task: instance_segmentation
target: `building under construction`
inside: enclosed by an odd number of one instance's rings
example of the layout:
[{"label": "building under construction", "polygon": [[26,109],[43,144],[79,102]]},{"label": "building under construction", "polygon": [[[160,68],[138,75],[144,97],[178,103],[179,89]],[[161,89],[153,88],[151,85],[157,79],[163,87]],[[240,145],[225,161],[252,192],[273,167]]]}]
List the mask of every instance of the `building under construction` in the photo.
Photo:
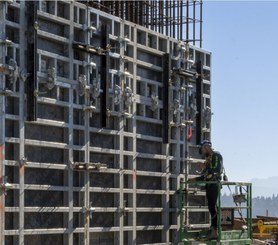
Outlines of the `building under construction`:
[{"label": "building under construction", "polygon": [[[202,48],[202,1],[188,0],[150,1],[44,1],[28,1],[4,0],[0,3],[0,179],[1,186],[0,201],[0,245],[62,245],[84,245],[180,244],[180,228],[185,224],[180,218],[178,189],[181,181],[185,181],[196,169],[195,164],[200,157],[197,146],[202,139],[210,139],[211,123],[211,53]],[[196,222],[197,227],[209,227],[208,209],[191,212],[187,211],[187,222]],[[194,198],[206,202],[204,193]]]}]

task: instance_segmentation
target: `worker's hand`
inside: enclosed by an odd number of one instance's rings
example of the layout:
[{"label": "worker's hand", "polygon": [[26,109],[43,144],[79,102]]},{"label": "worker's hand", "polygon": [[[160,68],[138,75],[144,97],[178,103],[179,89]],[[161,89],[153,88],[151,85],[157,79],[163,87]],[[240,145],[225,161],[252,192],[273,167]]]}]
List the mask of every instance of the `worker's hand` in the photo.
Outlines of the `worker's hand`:
[{"label": "worker's hand", "polygon": [[197,162],[198,169],[199,167],[202,171],[205,167],[205,163],[203,162]]}]

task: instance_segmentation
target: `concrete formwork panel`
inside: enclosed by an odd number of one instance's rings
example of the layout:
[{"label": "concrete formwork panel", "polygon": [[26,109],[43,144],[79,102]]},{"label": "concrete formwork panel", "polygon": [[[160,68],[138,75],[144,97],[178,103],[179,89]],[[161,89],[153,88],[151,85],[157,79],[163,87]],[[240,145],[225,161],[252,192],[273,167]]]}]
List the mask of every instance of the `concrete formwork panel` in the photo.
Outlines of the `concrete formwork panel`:
[{"label": "concrete formwork panel", "polygon": [[[211,53],[204,50],[136,25],[74,1],[33,1],[37,18],[32,26],[27,26],[28,13],[25,1],[0,1],[0,58],[1,62],[0,87],[0,174],[1,181],[0,206],[0,245],[29,244],[43,244],[47,245],[74,244],[114,245],[135,244],[178,244],[180,227],[177,190],[180,181],[195,173],[195,163],[199,157],[197,146],[199,138],[210,138],[210,77]],[[27,53],[33,51],[37,60],[33,68],[37,81],[29,80]],[[37,47],[30,51],[30,29],[36,37]],[[201,62],[203,73],[197,73],[197,62]],[[196,107],[197,93],[200,93],[201,103]],[[201,76],[201,89],[196,86]],[[28,119],[33,109],[33,120]],[[30,104],[30,98],[36,102]],[[199,214],[203,220],[205,215]],[[198,112],[201,117],[196,119]]]}]

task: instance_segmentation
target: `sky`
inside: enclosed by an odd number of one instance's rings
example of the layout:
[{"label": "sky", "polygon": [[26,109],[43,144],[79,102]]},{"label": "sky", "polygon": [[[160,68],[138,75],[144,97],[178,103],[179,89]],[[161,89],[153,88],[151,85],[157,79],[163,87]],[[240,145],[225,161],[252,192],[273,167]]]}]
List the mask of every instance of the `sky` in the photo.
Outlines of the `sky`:
[{"label": "sky", "polygon": [[266,178],[278,175],[278,160],[276,156],[278,152],[278,105],[277,101],[278,97],[278,1],[220,1],[204,0],[203,9],[203,48],[212,52],[212,92],[212,141],[214,149],[220,151],[223,156],[225,169],[230,181],[249,181],[254,178]]}]

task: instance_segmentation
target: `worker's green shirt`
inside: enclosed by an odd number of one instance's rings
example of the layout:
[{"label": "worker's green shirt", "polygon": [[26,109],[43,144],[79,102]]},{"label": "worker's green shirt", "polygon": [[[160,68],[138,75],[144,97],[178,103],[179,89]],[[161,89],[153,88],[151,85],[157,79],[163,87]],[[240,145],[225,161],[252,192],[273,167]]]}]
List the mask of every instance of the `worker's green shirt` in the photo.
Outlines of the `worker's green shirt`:
[{"label": "worker's green shirt", "polygon": [[205,163],[205,167],[202,172],[201,175],[202,176],[197,177],[196,180],[201,181],[212,181],[221,180],[221,175],[223,171],[223,159],[220,153],[215,151],[214,150],[212,155],[207,157]]}]

